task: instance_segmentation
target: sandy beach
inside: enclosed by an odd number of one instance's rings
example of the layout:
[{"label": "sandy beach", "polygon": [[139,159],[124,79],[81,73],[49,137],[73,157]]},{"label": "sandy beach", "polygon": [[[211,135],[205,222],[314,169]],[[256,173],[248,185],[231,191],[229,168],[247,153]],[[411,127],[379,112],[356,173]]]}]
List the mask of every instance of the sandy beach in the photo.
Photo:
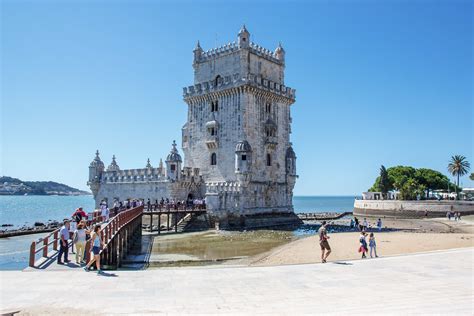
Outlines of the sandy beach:
[{"label": "sandy beach", "polygon": [[[383,225],[397,231],[375,232],[379,257],[394,256],[415,253],[469,247],[474,247],[474,225],[471,217],[467,217],[459,222],[449,221],[445,219],[435,219],[385,220]],[[315,263],[321,262],[319,240],[318,236],[314,235],[297,240],[273,249],[269,252],[246,259],[245,263],[251,266],[264,266]],[[337,261],[358,259],[362,256],[358,253],[359,243],[359,232],[347,232],[329,234],[332,252],[327,261]]]}]

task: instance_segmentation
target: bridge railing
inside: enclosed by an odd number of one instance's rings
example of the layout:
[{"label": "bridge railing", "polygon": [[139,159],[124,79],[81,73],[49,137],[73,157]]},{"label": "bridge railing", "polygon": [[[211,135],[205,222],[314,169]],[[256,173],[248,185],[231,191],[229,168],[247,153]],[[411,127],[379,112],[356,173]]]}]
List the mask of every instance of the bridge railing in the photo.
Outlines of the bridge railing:
[{"label": "bridge railing", "polygon": [[[109,245],[120,231],[126,226],[138,217],[142,215],[144,207],[142,205],[137,207],[120,212],[101,228],[101,237],[104,242],[104,246],[100,252],[101,257],[108,251]],[[91,240],[87,240],[85,247],[85,260],[87,264],[91,259]]]},{"label": "bridge railing", "polygon": [[159,212],[186,211],[195,211],[200,210],[205,211],[206,209],[206,205],[204,204],[194,205],[179,204],[181,205],[175,204],[163,204],[165,205],[157,204],[153,204],[149,205],[145,205],[145,212]]},{"label": "bridge railing", "polygon": [[[48,253],[52,250],[57,251],[61,238],[59,233],[60,231],[60,227],[44,237],[42,237],[32,242],[30,246],[29,261],[29,267],[35,267],[36,257],[38,254],[42,253],[42,257],[48,258]],[[122,215],[120,217],[121,221],[127,220],[129,212],[135,209],[130,209],[123,211],[114,217],[112,219],[104,228],[106,228],[108,232],[112,230],[112,226],[118,224],[118,218],[115,222],[114,220],[118,215]],[[101,210],[91,212],[86,220],[89,227],[96,224],[101,222],[102,219],[101,214]],[[68,248],[74,246],[71,239],[68,243]],[[107,228],[107,226],[113,222],[115,223]],[[86,255],[90,257],[90,253]]]}]

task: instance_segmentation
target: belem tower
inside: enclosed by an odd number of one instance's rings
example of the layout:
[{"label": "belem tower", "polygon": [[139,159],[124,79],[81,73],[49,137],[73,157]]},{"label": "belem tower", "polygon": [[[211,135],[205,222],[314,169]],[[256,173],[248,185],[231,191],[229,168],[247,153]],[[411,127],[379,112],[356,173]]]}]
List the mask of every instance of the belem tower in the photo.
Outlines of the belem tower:
[{"label": "belem tower", "polygon": [[250,41],[250,34],[243,25],[237,36],[237,41],[205,52],[198,41],[193,53],[194,85],[183,88],[183,97],[188,107],[187,120],[182,129],[182,140],[183,160],[174,141],[171,150],[164,163],[160,160],[159,167],[151,166],[149,159],[145,168],[124,170],[119,167],[114,156],[110,165],[106,169],[97,152],[89,167],[89,184],[97,204],[104,200],[110,201],[137,198],[154,201],[163,198],[182,200],[205,198],[209,216],[223,222],[238,218],[242,222],[242,217],[275,218],[281,217],[286,221],[296,220],[292,203],[293,191],[296,179],[296,156],[290,140],[292,118],[290,108],[295,101],[295,90],[286,86],[284,81],[285,51],[280,43],[273,52]]}]

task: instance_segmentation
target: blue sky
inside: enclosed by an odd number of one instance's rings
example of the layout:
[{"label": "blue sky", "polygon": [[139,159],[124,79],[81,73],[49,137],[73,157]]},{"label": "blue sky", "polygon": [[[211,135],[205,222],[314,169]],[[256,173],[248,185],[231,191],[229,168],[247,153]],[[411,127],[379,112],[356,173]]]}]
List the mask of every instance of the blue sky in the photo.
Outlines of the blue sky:
[{"label": "blue sky", "polygon": [[[85,189],[89,164],[98,148],[107,166],[114,153],[121,168],[144,168],[148,156],[154,165],[168,153],[173,138],[180,142],[180,130],[186,119],[186,106],[182,99],[182,87],[193,84],[192,51],[198,38],[205,50],[234,40],[242,24],[246,23],[252,41],[273,50],[281,40],[286,51],[286,85],[297,89],[297,100],[292,108],[293,124],[291,136],[297,156],[297,169],[300,176],[295,189],[296,195],[355,195],[371,186],[380,166],[409,165],[436,169],[445,173],[450,156],[456,154],[466,155],[474,168],[473,137],[473,6],[471,1],[275,1],[198,2],[130,1],[3,1],[1,6],[1,173],[26,180],[54,180]],[[461,181],[466,186],[474,186],[465,176]]]}]

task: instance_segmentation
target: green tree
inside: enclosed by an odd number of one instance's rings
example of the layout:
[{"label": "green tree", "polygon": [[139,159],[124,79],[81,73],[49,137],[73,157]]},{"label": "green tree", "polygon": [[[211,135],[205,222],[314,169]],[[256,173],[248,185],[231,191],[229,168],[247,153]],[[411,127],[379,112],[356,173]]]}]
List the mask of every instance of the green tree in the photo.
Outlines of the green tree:
[{"label": "green tree", "polygon": [[385,166],[382,165],[380,169],[380,173],[378,185],[378,188],[382,194],[384,199],[385,199],[389,190],[393,189],[393,186],[389,178],[389,176]]},{"label": "green tree", "polygon": [[456,195],[458,192],[459,182],[459,178],[464,175],[467,174],[470,168],[470,164],[464,156],[460,155],[456,155],[452,156],[450,161],[448,165],[448,170],[452,175],[457,177],[456,188]]},{"label": "green tree", "polygon": [[449,178],[441,173],[437,171],[430,169],[423,168],[416,169],[415,176],[416,179],[419,184],[425,186],[427,192],[422,194],[427,197],[429,196],[430,191],[447,189],[447,186],[449,182]]},{"label": "green tree", "polygon": [[471,173],[470,175],[470,179],[474,181],[474,173]]},{"label": "green tree", "polygon": [[[435,170],[424,168],[415,169],[415,168],[408,166],[399,166],[391,167],[386,169],[386,176],[382,176],[382,167],[385,169],[383,165],[380,170],[380,174],[376,179],[373,185],[369,190],[369,192],[382,192],[386,189],[388,191],[395,189],[400,192],[399,197],[400,199],[409,200],[415,199],[419,197],[423,199],[429,196],[430,191],[437,190],[454,190],[459,189],[455,184],[450,182],[447,176]],[[382,178],[384,178],[383,183],[385,184],[382,184]]]}]

